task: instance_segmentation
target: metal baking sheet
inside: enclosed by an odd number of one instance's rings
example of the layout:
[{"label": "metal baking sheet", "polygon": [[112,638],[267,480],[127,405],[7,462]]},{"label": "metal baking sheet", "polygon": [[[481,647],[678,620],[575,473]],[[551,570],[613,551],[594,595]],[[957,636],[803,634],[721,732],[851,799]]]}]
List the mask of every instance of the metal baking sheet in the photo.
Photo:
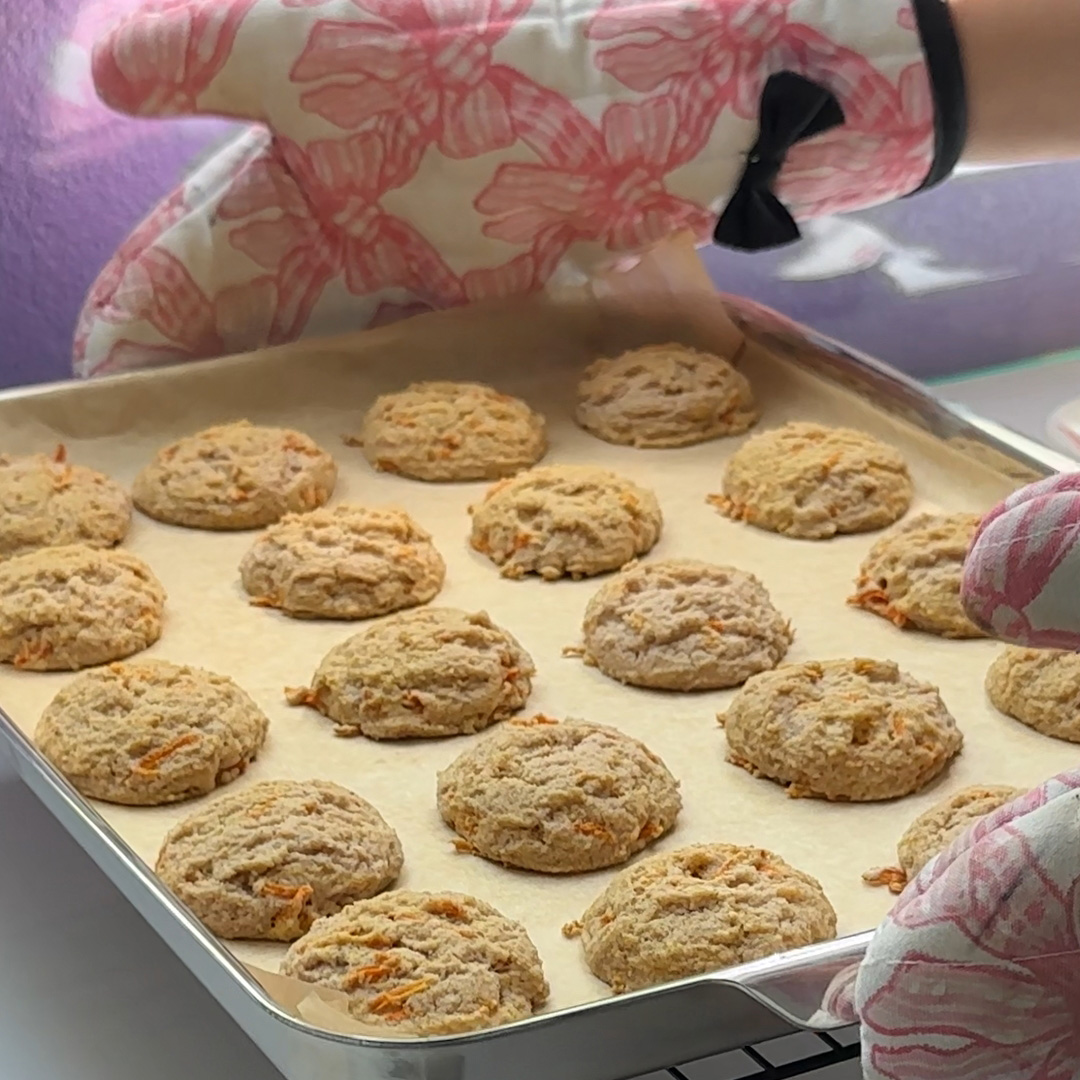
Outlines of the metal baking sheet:
[{"label": "metal baking sheet", "polygon": [[[283,946],[213,941],[148,872],[165,831],[195,807],[125,808],[83,801],[35,754],[29,741],[41,710],[71,675],[0,671],[0,720],[23,776],[288,1076],[347,1076],[487,1079],[559,1075],[566,1080],[615,1080],[775,1035],[807,1022],[831,973],[856,956],[892,898],[861,883],[862,870],[891,861],[897,836],[914,815],[952,790],[974,782],[1033,784],[1065,767],[1080,749],[1046,739],[996,714],[984,699],[982,677],[998,646],[989,641],[949,642],[903,631],[844,604],[873,535],[804,544],[723,520],[704,500],[718,489],[723,463],[741,440],[723,440],[681,450],[643,451],[611,446],[583,433],[570,419],[576,374],[597,353],[688,334],[693,344],[714,333],[700,320],[595,316],[570,307],[518,305],[424,317],[377,331],[211,363],[21,393],[0,400],[1,449],[22,453],[66,444],[70,458],[128,482],[159,444],[212,423],[241,417],[304,429],[337,456],[341,474],[334,500],[401,505],[431,531],[448,565],[447,585],[435,603],[487,611],[530,649],[539,670],[528,709],[613,723],[658,751],[682,782],[685,808],[675,831],[650,850],[716,840],[767,846],[819,878],[836,907],[844,940],[670,987],[612,999],[559,929],[582,912],[615,871],[557,879],[506,870],[455,852],[434,806],[435,773],[467,745],[461,740],[392,744],[337,739],[321,716],[286,706],[282,688],[305,683],[326,650],[359,628],[356,624],[297,622],[245,603],[236,568],[253,535],[201,533],[169,528],[137,516],[127,546],[154,566],[169,592],[165,633],[151,654],[228,673],[256,698],[272,719],[268,748],[239,785],[276,777],[333,779],[369,797],[399,831],[407,854],[401,887],[472,891],[526,925],[543,958],[553,993],[546,1014],[518,1026],[446,1040],[384,1040],[320,1031],[303,1020],[274,980],[256,981],[243,965],[274,972]],[[475,378],[524,397],[549,417],[551,463],[592,463],[613,468],[659,492],[666,531],[650,558],[693,556],[756,572],[797,630],[789,661],[858,655],[888,658],[939,686],[966,737],[965,751],[939,781],[917,796],[886,804],[840,805],[794,798],[724,762],[724,738],[714,719],[731,693],[673,695],[622,687],[561,653],[579,640],[580,614],[600,581],[508,582],[467,546],[468,508],[485,485],[428,485],[372,472],[358,451],[343,444],[374,395],[429,377]],[[900,447],[910,463],[918,491],[916,509],[983,510],[1021,483],[1063,466],[1059,456],[947,407],[902,376],[730,296],[713,300],[725,334],[734,326],[747,335],[741,361],[764,409],[760,429],[798,418],[860,427]],[[530,1048],[543,1046],[551,1058],[534,1063]]]}]

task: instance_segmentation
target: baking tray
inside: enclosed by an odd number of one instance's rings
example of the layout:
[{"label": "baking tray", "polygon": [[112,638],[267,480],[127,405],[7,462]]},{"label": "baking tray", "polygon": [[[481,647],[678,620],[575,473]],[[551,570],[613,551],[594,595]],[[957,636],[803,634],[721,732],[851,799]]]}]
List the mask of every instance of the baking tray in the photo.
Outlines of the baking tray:
[{"label": "baking tray", "polygon": [[[86,802],[35,752],[29,737],[41,709],[68,676],[0,671],[0,727],[20,775],[289,1080],[508,1080],[619,1080],[811,1027],[841,1026],[818,1010],[832,975],[859,958],[890,897],[860,885],[860,871],[891,859],[896,836],[913,816],[947,791],[976,781],[1033,784],[1059,770],[1070,749],[993,715],[982,700],[981,675],[996,649],[991,642],[947,643],[900,631],[843,603],[871,536],[805,545],[720,519],[706,504],[736,439],[672,452],[611,447],[580,432],[569,419],[576,373],[594,355],[654,340],[732,347],[734,334],[770,426],[795,417],[849,423],[876,432],[906,451],[919,488],[919,506],[979,510],[1022,483],[1067,467],[1064,457],[935,399],[904,376],[737,297],[698,295],[693,303],[669,302],[664,316],[648,305],[513,304],[426,316],[380,330],[187,367],[17,392],[0,398],[0,433],[5,449],[22,452],[64,442],[73,458],[128,480],[159,443],[212,422],[241,416],[307,430],[335,453],[343,469],[336,499],[399,503],[430,528],[449,565],[448,585],[436,602],[488,611],[529,647],[540,671],[530,708],[616,724],[650,743],[683,780],[687,806],[678,828],[657,850],[708,839],[768,845],[820,878],[839,910],[842,939],[745,966],[613,999],[586,973],[577,945],[557,933],[602,888],[611,872],[555,881],[517,874],[453,853],[434,812],[433,770],[463,748],[462,740],[399,747],[335,738],[320,717],[285,707],[282,687],[305,682],[324,651],[359,627],[337,623],[300,624],[244,605],[234,569],[252,536],[191,533],[137,519],[128,545],[153,565],[171,593],[165,635],[153,654],[216,668],[237,678],[272,716],[270,748],[244,780],[321,775],[347,784],[374,801],[402,834],[408,863],[402,886],[471,890],[527,924],[543,955],[553,989],[552,1011],[510,1027],[439,1040],[379,1039],[325,1030],[303,1020],[277,984],[256,972],[275,969],[277,946],[219,944],[172,898],[147,868],[166,829],[193,806],[134,810]],[[931,790],[893,804],[842,806],[795,799],[723,762],[723,738],[712,718],[728,694],[669,695],[622,688],[559,654],[576,639],[581,610],[599,582],[507,582],[466,546],[467,507],[483,485],[424,485],[372,473],[358,452],[341,445],[374,394],[422,377],[479,378],[531,400],[551,421],[551,461],[590,461],[616,468],[659,491],[667,529],[652,557],[695,555],[758,572],[798,631],[790,660],[857,654],[887,657],[938,683],[969,738],[964,755]],[[411,798],[410,777],[420,773],[424,795]]]}]

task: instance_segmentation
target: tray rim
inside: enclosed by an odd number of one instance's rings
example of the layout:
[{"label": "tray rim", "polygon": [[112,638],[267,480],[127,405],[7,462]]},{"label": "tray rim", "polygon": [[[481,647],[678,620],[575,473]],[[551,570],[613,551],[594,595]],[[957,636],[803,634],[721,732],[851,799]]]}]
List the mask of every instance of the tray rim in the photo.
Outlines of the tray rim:
[{"label": "tray rim", "polygon": [[[7,742],[19,775],[107,876],[128,896],[132,887],[160,909],[175,929],[213,965],[221,982],[213,987],[200,971],[193,972],[251,1036],[263,1045],[222,998],[245,999],[250,1023],[268,1022],[310,1043],[314,1041],[381,1057],[386,1065],[412,1063],[449,1052],[466,1059],[479,1046],[518,1040],[528,1032],[550,1041],[554,1029],[607,1012],[647,1010],[648,1004],[662,998],[686,1002],[676,1008],[695,1008],[722,989],[747,997],[747,1003],[771,1015],[760,1020],[773,1037],[800,1030],[830,1030],[850,1026],[846,1020],[823,1026],[795,1016],[754,986],[763,976],[780,969],[801,973],[861,956],[874,933],[867,931],[761,961],[621,996],[600,999],[502,1027],[451,1036],[404,1040],[331,1032],[299,1019],[275,1002],[244,965],[174,898],[127,843],[37,750],[0,705],[0,742]],[[1077,468],[1069,457],[934,394],[931,389],[894,368],[751,301],[719,292],[716,298],[746,337],[780,352],[827,381],[853,390],[883,412],[917,423],[941,441],[968,440],[1000,454],[1041,477]],[[105,376],[90,383],[72,380],[0,391],[0,401],[47,397],[93,384],[96,388],[157,380],[177,366]],[[105,849],[127,878],[122,884],[86,840]],[[712,1024],[717,1031],[715,1055],[747,1041],[720,1039],[722,1024]],[[193,967],[174,940],[154,927],[186,965]],[[251,362],[251,356],[242,354],[222,361],[238,365]],[[595,1075],[597,1080],[612,1080],[623,1072],[615,1071]],[[422,1072],[378,1074],[423,1076]],[[326,345],[344,338],[329,338]]]}]

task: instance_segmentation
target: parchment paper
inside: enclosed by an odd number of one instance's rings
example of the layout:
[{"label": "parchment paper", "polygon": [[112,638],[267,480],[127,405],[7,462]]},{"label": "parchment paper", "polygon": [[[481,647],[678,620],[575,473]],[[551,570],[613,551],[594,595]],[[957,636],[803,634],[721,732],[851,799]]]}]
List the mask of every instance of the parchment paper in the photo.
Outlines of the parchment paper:
[{"label": "parchment paper", "polygon": [[[635,317],[610,306],[523,305],[429,316],[363,335],[97,384],[62,387],[0,403],[0,451],[48,451],[62,440],[71,458],[128,482],[161,443],[213,423],[238,418],[294,426],[313,436],[338,457],[341,477],[333,500],[401,505],[431,532],[448,565],[447,584],[435,603],[488,612],[522,641],[539,668],[528,710],[610,723],[647,742],[681,780],[685,803],[677,828],[650,852],[708,840],[766,846],[820,879],[838,912],[841,934],[872,928],[893,899],[859,880],[864,869],[894,861],[896,839],[914,816],[958,787],[978,782],[1032,785],[1080,761],[1080,748],[1046,738],[994,712],[983,694],[983,676],[999,646],[988,641],[954,642],[897,630],[884,620],[845,605],[859,564],[876,535],[813,543],[786,539],[724,520],[704,501],[718,489],[723,463],[742,440],[721,440],[682,450],[645,451],[609,446],[578,429],[570,417],[577,371],[598,353],[649,340],[720,335],[725,349],[736,348],[741,337],[725,319],[707,326],[720,304]],[[732,693],[670,694],[622,687],[561,652],[578,641],[581,612],[601,581],[508,581],[467,545],[469,504],[481,497],[485,484],[431,485],[376,473],[344,442],[375,395],[430,376],[479,379],[524,397],[549,417],[551,441],[548,463],[589,463],[609,467],[657,490],[665,516],[664,536],[649,558],[689,556],[735,565],[759,575],[797,631],[790,662],[856,655],[894,659],[913,674],[937,684],[966,737],[963,753],[938,782],[916,796],[886,804],[844,805],[788,798],[780,788],[726,763],[724,735],[714,719]],[[561,937],[561,925],[578,917],[616,871],[561,878],[514,872],[456,852],[435,808],[435,774],[470,743],[464,739],[387,743],[334,737],[330,723],[312,710],[287,707],[282,688],[307,683],[326,650],[361,628],[360,624],[296,621],[247,604],[236,569],[254,534],[211,534],[162,526],[137,515],[126,546],[147,560],[169,591],[165,632],[150,654],[227,673],[254,696],[272,720],[266,751],[235,787],[273,778],[325,778],[348,786],[373,802],[401,835],[406,857],[400,887],[472,892],[525,924],[541,952],[552,989],[550,1010],[587,1002],[608,992],[585,968],[578,943]],[[853,425],[888,439],[905,453],[917,483],[918,509],[985,510],[1017,483],[752,346],[741,359],[765,411],[759,430],[796,418]],[[150,865],[168,828],[206,802],[137,810],[97,803],[97,809]],[[0,703],[26,732],[70,675],[23,673],[1,669]],[[235,942],[229,946],[244,963],[275,972],[284,946]]]}]

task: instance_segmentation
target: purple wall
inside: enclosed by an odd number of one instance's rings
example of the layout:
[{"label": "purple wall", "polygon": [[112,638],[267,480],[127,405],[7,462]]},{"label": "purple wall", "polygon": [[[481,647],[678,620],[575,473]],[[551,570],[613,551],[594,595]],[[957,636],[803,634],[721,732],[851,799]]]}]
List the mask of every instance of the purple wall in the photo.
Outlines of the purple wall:
[{"label": "purple wall", "polygon": [[[850,219],[814,223],[798,248],[753,257],[711,250],[706,258],[717,281],[727,291],[742,293],[919,375],[942,375],[1080,345],[1080,216],[1071,193],[1080,186],[1080,165],[993,172],[959,178],[937,191]],[[0,112],[0,386],[67,377],[72,329],[83,296],[99,268],[128,231],[230,128],[203,121],[134,121],[110,114],[94,99],[88,77],[88,47],[110,14],[138,5],[136,0],[0,0],[0,83],[4,98]]]}]

